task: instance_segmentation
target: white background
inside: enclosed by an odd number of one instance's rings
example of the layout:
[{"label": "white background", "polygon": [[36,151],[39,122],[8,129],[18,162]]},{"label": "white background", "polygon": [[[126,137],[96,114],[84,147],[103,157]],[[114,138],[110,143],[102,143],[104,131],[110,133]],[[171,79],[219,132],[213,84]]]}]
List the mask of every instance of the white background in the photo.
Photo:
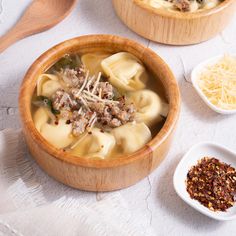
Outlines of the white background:
[{"label": "white background", "polygon": [[[140,222],[144,227],[151,224],[157,235],[189,235],[226,235],[230,236],[236,235],[236,222],[217,222],[197,212],[182,201],[176,194],[173,188],[172,179],[175,167],[185,152],[194,144],[201,141],[213,141],[227,146],[236,151],[236,116],[225,116],[214,113],[200,99],[189,82],[185,82],[184,73],[189,80],[189,73],[196,64],[207,58],[224,53],[236,53],[236,16],[229,27],[222,33],[210,41],[198,45],[181,47],[168,46],[155,43],[142,38],[132,32],[116,17],[110,0],[79,0],[77,5],[72,14],[61,23],[49,31],[29,37],[15,44],[0,55],[0,130],[10,127],[20,127],[17,106],[18,92],[21,81],[27,69],[40,54],[54,45],[64,40],[74,37],[87,34],[106,33],[124,36],[135,40],[151,48],[167,62],[173,71],[178,81],[182,97],[182,110],[175,138],[169,154],[160,167],[153,172],[150,176],[137,184],[120,192],[127,202],[134,215],[140,215]],[[0,35],[4,34],[17,20],[30,1],[26,0],[3,0],[3,10],[0,16]],[[85,197],[92,197],[95,193],[86,193]]]}]

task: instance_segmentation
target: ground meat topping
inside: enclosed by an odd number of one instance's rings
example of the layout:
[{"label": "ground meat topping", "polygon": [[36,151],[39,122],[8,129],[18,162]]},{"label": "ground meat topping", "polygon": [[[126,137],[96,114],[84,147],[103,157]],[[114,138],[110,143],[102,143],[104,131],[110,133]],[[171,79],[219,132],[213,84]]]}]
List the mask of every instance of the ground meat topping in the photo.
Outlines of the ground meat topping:
[{"label": "ground meat topping", "polygon": [[201,204],[214,211],[225,211],[229,208],[232,207],[235,201],[236,191],[236,169],[227,164],[222,162],[215,158],[204,157],[199,161],[197,165],[192,167],[189,171],[187,175],[187,190],[191,198],[198,200]]},{"label": "ground meat topping", "polygon": [[60,75],[63,81],[66,83],[67,87],[75,87],[73,88],[79,87],[83,84],[85,75],[85,69],[82,67],[80,67],[76,70],[67,68],[61,71]]},{"label": "ground meat topping", "polygon": [[72,133],[76,136],[77,136],[85,132],[87,126],[89,121],[87,118],[87,117],[81,115],[76,118],[78,119],[73,120],[72,125]]},{"label": "ground meat topping", "polygon": [[78,103],[72,98],[70,94],[66,92],[62,89],[58,89],[55,93],[54,95],[53,93],[52,99],[53,103],[52,104],[54,109],[59,110],[65,110],[70,111],[72,109],[77,109],[78,107]]},{"label": "ground meat topping", "polygon": [[106,82],[100,82],[97,89],[96,94],[100,96],[102,98],[109,99],[113,99],[114,95],[113,87],[110,83]]},{"label": "ground meat topping", "polygon": [[67,120],[72,124],[72,133],[76,136],[78,136],[87,130],[92,128],[95,123],[101,127],[105,126],[109,128],[118,127],[126,123],[134,120],[136,110],[134,104],[127,104],[125,96],[120,96],[115,99],[119,93],[116,90],[108,81],[101,81],[101,73],[99,73],[97,77],[94,76],[90,77],[88,72],[83,67],[75,70],[68,68],[61,72],[63,81],[67,84],[68,89],[66,91],[62,89],[58,89],[52,96],[52,104],[53,108],[60,111],[61,116]]},{"label": "ground meat topping", "polygon": [[175,7],[179,9],[179,10],[184,12],[189,11],[190,11],[190,0],[173,0],[173,3]]}]

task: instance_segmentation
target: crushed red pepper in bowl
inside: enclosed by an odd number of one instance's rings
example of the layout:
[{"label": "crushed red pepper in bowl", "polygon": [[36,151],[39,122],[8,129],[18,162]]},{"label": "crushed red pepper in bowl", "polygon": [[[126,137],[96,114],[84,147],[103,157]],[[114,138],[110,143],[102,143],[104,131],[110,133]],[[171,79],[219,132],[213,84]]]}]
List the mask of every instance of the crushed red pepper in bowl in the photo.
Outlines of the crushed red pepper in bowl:
[{"label": "crushed red pepper in bowl", "polygon": [[197,165],[193,166],[188,172],[187,176],[186,185],[187,190],[191,198],[196,200],[206,207],[213,211],[225,211],[234,205],[236,194],[236,170],[228,164],[222,162],[215,158],[205,157],[199,160]]}]

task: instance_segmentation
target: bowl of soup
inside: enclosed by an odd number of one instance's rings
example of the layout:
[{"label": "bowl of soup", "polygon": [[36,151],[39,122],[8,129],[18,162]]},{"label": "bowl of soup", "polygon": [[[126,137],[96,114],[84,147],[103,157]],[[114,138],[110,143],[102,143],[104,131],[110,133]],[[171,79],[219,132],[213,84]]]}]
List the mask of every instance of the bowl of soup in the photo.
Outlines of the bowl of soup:
[{"label": "bowl of soup", "polygon": [[196,44],[211,39],[219,33],[229,24],[233,17],[236,10],[236,0],[113,0],[113,4],[116,12],[120,19],[133,31],[146,38],[161,43],[173,45],[183,45]]},{"label": "bowl of soup", "polygon": [[116,36],[108,35],[92,35],[75,38],[61,43],[46,52],[35,61],[26,74],[21,86],[19,98],[19,110],[26,142],[33,157],[42,169],[58,181],[75,188],[92,191],[109,191],[124,188],[136,183],[152,172],[161,162],[168,152],[178,119],[180,107],[180,96],[178,86],[173,74],[166,63],[151,50],[134,41]]}]

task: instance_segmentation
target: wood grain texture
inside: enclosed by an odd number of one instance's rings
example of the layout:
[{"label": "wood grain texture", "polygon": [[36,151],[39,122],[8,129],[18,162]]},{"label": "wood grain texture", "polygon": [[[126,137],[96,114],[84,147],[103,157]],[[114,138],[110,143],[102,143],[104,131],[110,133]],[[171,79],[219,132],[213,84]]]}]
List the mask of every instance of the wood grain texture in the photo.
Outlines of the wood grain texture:
[{"label": "wood grain texture", "polygon": [[169,11],[161,9],[156,9],[144,3],[140,0],[113,0],[113,5],[117,14],[128,27],[138,34],[148,39],[165,44],[176,45],[186,45],[199,43],[207,40],[215,36],[223,30],[228,25],[236,10],[236,0],[226,0],[214,8],[207,10],[200,11],[192,13],[186,13]]},{"label": "wood grain texture", "polygon": [[8,31],[5,35],[0,38],[0,53],[10,46],[12,44],[19,40],[31,35],[44,31],[54,26],[66,17],[71,11],[75,5],[76,0],[34,0],[26,10],[22,17],[12,29]]},{"label": "wood grain texture", "polygon": [[[91,35],[76,38],[66,41],[54,47],[46,52],[34,62],[28,71],[22,83],[19,98],[19,109],[24,132],[28,146],[32,155],[38,163],[50,176],[67,185],[84,190],[95,191],[109,191],[127,187],[137,182],[146,176],[159,165],[159,163],[163,160],[169,149],[174,130],[176,126],[179,114],[180,106],[180,96],[177,83],[171,71],[164,61],[151,50],[133,41],[116,36],[108,35]],[[118,159],[102,160],[94,160],[76,157],[71,154],[55,148],[46,141],[35,128],[31,114],[31,98],[33,94],[38,76],[57,61],[60,58],[67,53],[85,53],[99,50],[103,50],[113,53],[124,51],[130,52],[140,59],[145,65],[163,84],[170,109],[166,122],[160,132],[146,145],[143,148],[132,154],[124,156]]]}]

